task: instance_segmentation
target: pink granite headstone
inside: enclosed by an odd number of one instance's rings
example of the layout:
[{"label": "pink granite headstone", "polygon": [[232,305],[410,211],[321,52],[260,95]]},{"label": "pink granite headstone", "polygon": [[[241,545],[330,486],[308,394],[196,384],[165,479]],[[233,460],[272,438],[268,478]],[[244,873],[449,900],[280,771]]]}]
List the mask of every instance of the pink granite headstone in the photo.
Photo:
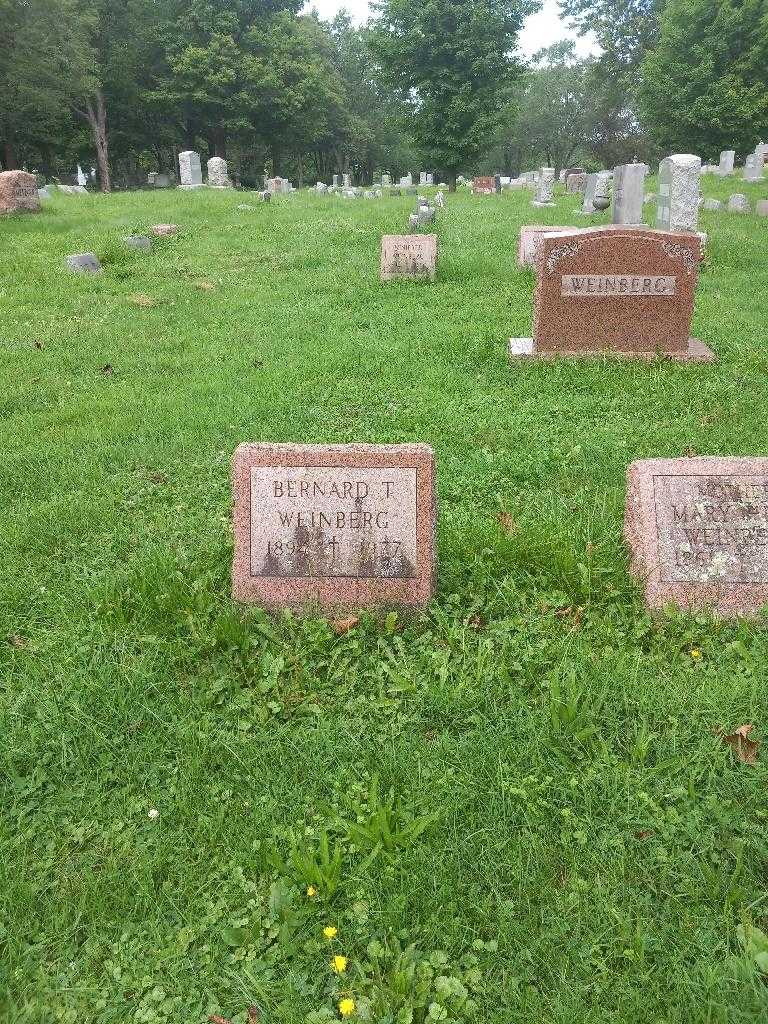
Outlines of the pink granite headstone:
[{"label": "pink granite headstone", "polygon": [[307,445],[244,443],[236,449],[233,466],[234,526],[233,596],[236,600],[274,609],[286,607],[307,611],[332,612],[345,610],[424,607],[434,594],[435,503],[434,452],[427,445]]},{"label": "pink granite headstone", "polygon": [[722,457],[641,460],[629,466],[625,526],[625,537],[631,553],[631,571],[643,584],[647,606],[656,610],[672,604],[687,610],[708,609],[720,616],[755,616],[768,602],[768,458]]},{"label": "pink granite headstone", "polygon": [[511,356],[572,357],[605,354],[646,359],[661,355],[677,360],[712,361],[715,355],[702,343],[689,337],[701,254],[701,239],[695,234],[619,226],[586,228],[576,233],[545,233],[539,242],[537,256],[537,282],[534,301],[533,339],[510,339]]},{"label": "pink granite headstone", "polygon": [[408,235],[384,235],[381,240],[380,263],[380,278],[383,282],[398,279],[434,280],[436,273],[437,247],[437,234],[410,234]]},{"label": "pink granite headstone", "polygon": [[0,172],[0,213],[21,212],[36,212],[40,210],[41,206],[37,188],[37,181],[34,175],[20,170]]},{"label": "pink granite headstone", "polygon": [[496,181],[494,176],[477,176],[473,178],[472,187],[473,194],[496,194]]}]

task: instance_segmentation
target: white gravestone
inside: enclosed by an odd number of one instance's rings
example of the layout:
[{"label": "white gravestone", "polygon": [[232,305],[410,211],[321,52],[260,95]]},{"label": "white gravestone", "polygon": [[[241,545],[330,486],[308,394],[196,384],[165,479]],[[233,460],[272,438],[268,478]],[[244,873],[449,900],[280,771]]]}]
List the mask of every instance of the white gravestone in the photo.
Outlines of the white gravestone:
[{"label": "white gravestone", "polygon": [[696,232],[698,228],[698,216],[700,192],[701,158],[690,154],[677,154],[664,159],[659,163],[659,191],[657,197],[656,228],[676,232]]},{"label": "white gravestone", "polygon": [[550,206],[554,206],[553,196],[554,192],[555,169],[550,167],[542,167],[539,173],[533,205],[537,207]]},{"label": "white gravestone", "polygon": [[198,188],[203,186],[200,158],[199,154],[194,151],[184,151],[179,154],[180,188]]},{"label": "white gravestone", "polygon": [[733,174],[735,161],[735,153],[734,149],[729,151],[722,151],[720,155],[720,161],[718,169],[718,173],[721,175],[726,176]]},{"label": "white gravestone", "polygon": [[648,168],[645,164],[633,163],[621,165],[615,168],[614,173],[613,204],[612,223],[622,225],[643,225],[644,183]]},{"label": "white gravestone", "polygon": [[231,188],[232,185],[228,175],[227,161],[220,157],[213,157],[207,161],[208,185],[215,188]]}]

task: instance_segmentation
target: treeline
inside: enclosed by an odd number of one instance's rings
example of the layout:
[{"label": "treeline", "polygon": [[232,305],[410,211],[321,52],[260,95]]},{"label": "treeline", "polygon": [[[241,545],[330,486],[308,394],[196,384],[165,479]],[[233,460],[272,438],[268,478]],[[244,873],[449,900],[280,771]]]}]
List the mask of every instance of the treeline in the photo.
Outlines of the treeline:
[{"label": "treeline", "polygon": [[227,157],[232,176],[246,186],[260,185],[264,173],[284,175],[301,184],[347,172],[365,184],[377,169],[397,174],[421,168],[431,170],[452,184],[458,172],[495,171],[510,175],[537,165],[607,167],[635,158],[653,163],[663,153],[692,151],[714,161],[721,149],[735,148],[742,156],[768,135],[768,0],[560,0],[561,11],[581,31],[595,34],[600,56],[577,60],[572,43],[562,43],[541,52],[526,66],[516,54],[524,18],[540,7],[538,0],[380,0],[370,25],[356,28],[343,13],[329,23],[299,12],[303,0],[93,0],[0,0],[0,161],[5,169],[25,166],[51,178],[96,163],[102,188],[142,184],[148,171],[175,172],[180,149]]},{"label": "treeline", "polygon": [[141,183],[149,171],[175,171],[178,151],[190,148],[229,159],[233,173],[245,184],[257,184],[265,169],[297,179],[328,179],[334,172],[349,172],[366,179],[378,165],[410,167],[416,159],[405,134],[406,105],[381,86],[374,75],[364,29],[354,27],[346,15],[324,24],[314,16],[298,16],[301,0],[97,0],[92,6],[76,0],[0,0],[0,155],[4,168],[33,167],[48,177],[72,172],[74,165],[96,163],[102,188]]}]

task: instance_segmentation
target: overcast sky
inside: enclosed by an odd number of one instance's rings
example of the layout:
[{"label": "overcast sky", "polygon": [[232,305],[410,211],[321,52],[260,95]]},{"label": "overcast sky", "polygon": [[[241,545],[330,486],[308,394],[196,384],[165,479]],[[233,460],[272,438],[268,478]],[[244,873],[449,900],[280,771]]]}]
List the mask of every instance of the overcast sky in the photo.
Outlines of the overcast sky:
[{"label": "overcast sky", "polygon": [[[583,55],[591,51],[594,45],[589,39],[580,39],[569,32],[566,25],[559,17],[556,0],[544,0],[542,11],[528,18],[520,38],[521,48],[525,55],[530,56],[538,50],[566,37],[575,37],[578,53]],[[331,18],[344,6],[357,22],[363,22],[367,19],[369,12],[368,0],[309,0],[305,8],[315,7],[322,18]]]}]

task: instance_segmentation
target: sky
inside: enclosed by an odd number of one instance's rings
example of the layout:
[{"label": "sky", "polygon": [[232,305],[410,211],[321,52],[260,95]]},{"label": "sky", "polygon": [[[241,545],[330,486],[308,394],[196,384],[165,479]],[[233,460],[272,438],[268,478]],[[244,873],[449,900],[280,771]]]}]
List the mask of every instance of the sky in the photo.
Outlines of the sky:
[{"label": "sky", "polygon": [[[585,55],[595,48],[594,42],[588,38],[579,38],[569,31],[565,22],[560,19],[556,0],[544,0],[541,12],[527,19],[520,37],[520,47],[524,55],[530,56],[538,50],[566,37],[575,39],[578,55]],[[369,0],[308,0],[307,9],[314,7],[322,18],[331,18],[344,6],[357,23],[361,23],[367,19],[369,12]]]}]

